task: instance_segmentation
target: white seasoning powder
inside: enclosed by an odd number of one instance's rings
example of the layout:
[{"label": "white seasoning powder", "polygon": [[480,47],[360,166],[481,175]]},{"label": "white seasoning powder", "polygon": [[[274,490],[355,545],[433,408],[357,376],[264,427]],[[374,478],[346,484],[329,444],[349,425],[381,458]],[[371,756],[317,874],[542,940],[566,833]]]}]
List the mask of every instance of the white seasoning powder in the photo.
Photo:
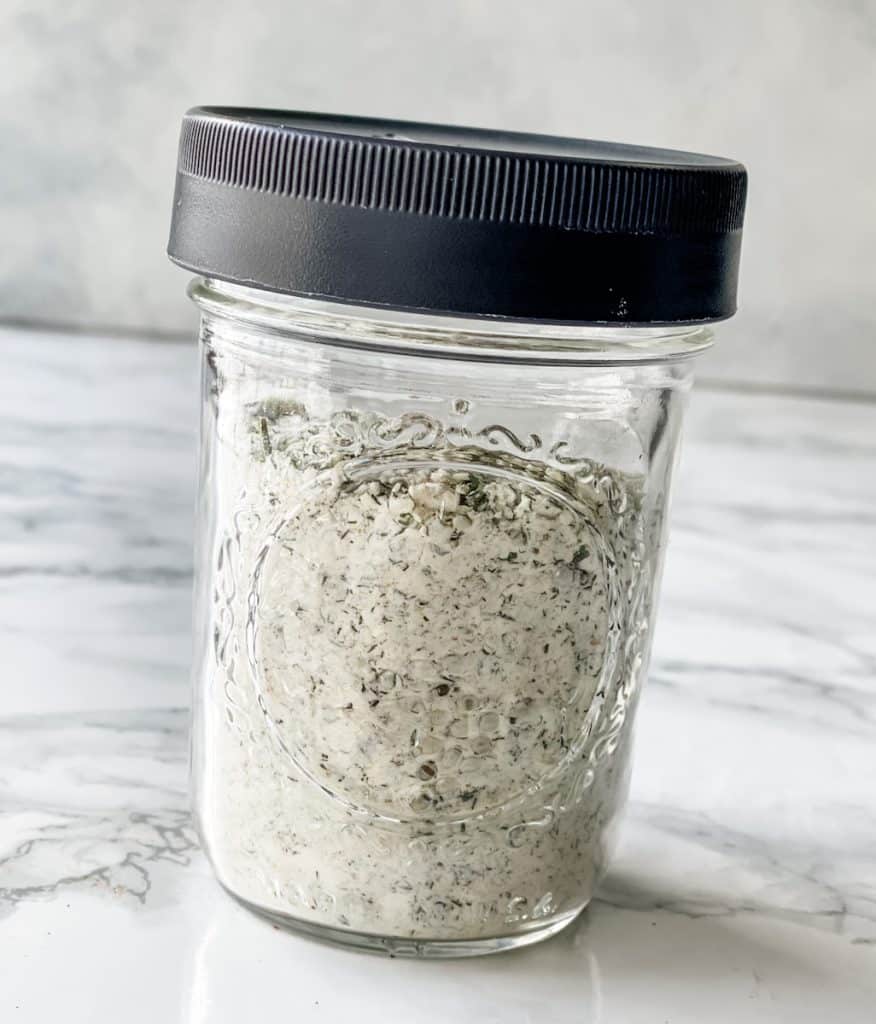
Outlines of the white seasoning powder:
[{"label": "white seasoning powder", "polygon": [[644,599],[639,479],[584,462],[570,470],[473,443],[454,445],[445,428],[424,416],[401,421],[347,413],[321,421],[295,403],[272,402],[249,408],[220,408],[218,478],[222,494],[212,619],[215,639],[203,729],[202,829],[220,879],[257,907],[313,923],[408,938],[465,939],[509,934],[578,909],[588,900],[605,856],[604,833],[625,793],[627,750],[623,721],[641,660]]}]

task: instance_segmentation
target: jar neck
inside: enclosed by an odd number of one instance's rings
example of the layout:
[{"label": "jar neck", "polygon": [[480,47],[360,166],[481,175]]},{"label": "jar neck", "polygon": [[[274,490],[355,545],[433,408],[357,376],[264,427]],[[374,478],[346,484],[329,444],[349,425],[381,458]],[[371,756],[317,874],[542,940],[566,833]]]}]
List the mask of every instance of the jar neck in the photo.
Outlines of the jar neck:
[{"label": "jar neck", "polygon": [[272,335],[286,335],[327,343],[414,354],[488,361],[589,365],[672,362],[693,357],[711,347],[713,335],[710,328],[701,324],[643,325],[574,325],[466,317],[351,305],[263,291],[206,278],[195,278],[187,293],[205,314],[239,322],[245,328]]}]

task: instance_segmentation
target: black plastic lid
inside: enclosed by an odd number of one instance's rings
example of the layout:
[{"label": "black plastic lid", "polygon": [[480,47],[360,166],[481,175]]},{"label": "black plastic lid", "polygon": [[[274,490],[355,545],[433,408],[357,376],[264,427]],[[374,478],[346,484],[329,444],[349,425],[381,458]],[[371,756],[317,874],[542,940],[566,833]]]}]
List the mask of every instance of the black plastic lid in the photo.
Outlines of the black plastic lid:
[{"label": "black plastic lid", "polygon": [[700,322],[723,319],[734,314],[747,173],[740,163],[705,155],[564,138],[296,112],[204,107],[187,112],[182,126],[169,254],[175,262],[200,274],[271,291],[400,309],[542,321],[645,324]]}]

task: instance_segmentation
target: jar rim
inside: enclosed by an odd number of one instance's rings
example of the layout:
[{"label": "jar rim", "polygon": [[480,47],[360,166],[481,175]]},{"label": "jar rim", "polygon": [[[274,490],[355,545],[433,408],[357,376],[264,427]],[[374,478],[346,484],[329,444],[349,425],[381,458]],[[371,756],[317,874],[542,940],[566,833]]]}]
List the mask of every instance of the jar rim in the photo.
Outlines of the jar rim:
[{"label": "jar rim", "polygon": [[194,277],[188,288],[188,295],[205,315],[234,321],[261,334],[392,353],[489,362],[562,365],[604,365],[673,362],[692,358],[712,347],[713,329],[703,324],[642,325],[537,323],[529,321],[396,310],[384,307],[349,304],[267,291],[206,277]]}]

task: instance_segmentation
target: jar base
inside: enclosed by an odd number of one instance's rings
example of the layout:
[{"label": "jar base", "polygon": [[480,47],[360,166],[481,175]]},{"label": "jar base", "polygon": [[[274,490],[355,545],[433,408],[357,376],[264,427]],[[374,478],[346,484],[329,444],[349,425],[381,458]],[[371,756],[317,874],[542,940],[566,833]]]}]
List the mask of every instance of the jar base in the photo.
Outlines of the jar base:
[{"label": "jar base", "polygon": [[565,914],[553,917],[542,923],[532,924],[524,931],[512,934],[470,939],[420,939],[384,936],[318,924],[264,908],[245,899],[226,888],[227,892],[244,908],[286,930],[323,943],[378,955],[420,959],[457,959],[488,955],[514,950],[545,941],[570,925],[585,908],[587,904]]}]

